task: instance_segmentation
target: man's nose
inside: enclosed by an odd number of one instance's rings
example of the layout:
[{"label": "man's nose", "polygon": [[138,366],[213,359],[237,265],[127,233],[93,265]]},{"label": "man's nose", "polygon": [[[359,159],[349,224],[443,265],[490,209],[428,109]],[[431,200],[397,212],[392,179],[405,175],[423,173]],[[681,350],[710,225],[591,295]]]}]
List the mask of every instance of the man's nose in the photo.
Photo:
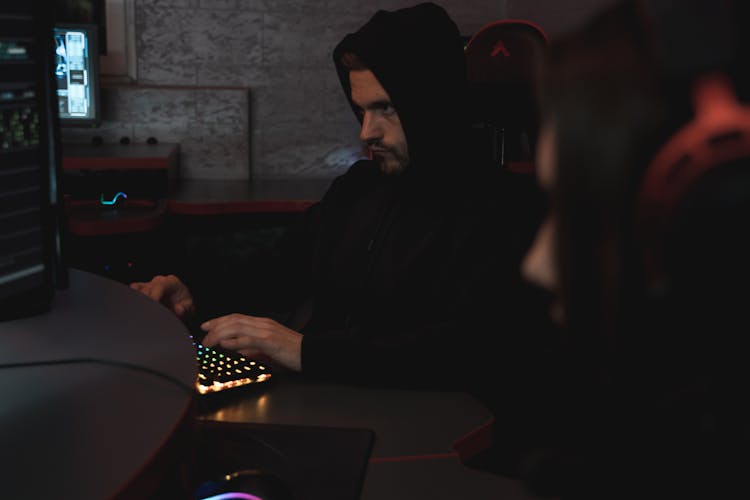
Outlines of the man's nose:
[{"label": "man's nose", "polygon": [[360,140],[368,144],[377,142],[382,139],[382,129],[379,125],[377,118],[371,112],[365,112],[363,117],[361,130],[360,133]]}]

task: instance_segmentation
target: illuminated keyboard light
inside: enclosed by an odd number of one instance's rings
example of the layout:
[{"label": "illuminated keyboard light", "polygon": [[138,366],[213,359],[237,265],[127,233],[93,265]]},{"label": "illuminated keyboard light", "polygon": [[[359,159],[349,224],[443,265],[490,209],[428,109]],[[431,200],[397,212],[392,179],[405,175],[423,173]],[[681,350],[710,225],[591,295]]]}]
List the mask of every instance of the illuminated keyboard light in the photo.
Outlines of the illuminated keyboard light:
[{"label": "illuminated keyboard light", "polygon": [[222,391],[228,389],[267,381],[272,376],[265,368],[244,357],[237,357],[229,353],[222,353],[195,342],[192,343],[196,348],[199,372],[195,380],[196,390],[200,395]]},{"label": "illuminated keyboard light", "polygon": [[235,387],[243,386],[248,384],[264,382],[271,378],[271,374],[262,374],[255,378],[245,378],[227,381],[227,382],[214,381],[211,385],[204,385],[197,381],[196,382],[196,388],[199,393],[203,395],[204,394],[216,392]]}]

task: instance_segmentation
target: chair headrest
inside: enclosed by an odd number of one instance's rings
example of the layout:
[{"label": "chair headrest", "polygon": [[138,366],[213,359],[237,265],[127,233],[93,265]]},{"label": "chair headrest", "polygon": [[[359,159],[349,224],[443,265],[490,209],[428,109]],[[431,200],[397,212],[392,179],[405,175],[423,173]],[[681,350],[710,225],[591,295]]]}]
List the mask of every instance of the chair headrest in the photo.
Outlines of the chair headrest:
[{"label": "chair headrest", "polygon": [[546,33],[536,24],[523,20],[502,20],[487,24],[475,33],[467,43],[465,49],[469,84],[494,85],[502,86],[509,85],[530,85],[533,81],[545,49],[549,42]]}]

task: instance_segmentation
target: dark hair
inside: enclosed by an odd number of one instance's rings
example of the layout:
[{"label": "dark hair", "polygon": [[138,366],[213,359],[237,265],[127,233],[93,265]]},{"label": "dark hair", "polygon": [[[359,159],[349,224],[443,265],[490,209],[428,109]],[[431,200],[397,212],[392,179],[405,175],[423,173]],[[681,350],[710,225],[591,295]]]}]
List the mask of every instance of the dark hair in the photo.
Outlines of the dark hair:
[{"label": "dark hair", "polygon": [[[732,303],[730,266],[736,269],[735,276],[750,280],[749,259],[736,249],[744,248],[736,238],[744,217],[750,218],[749,158],[715,168],[686,193],[668,223],[657,231],[644,232],[644,221],[638,219],[636,206],[644,173],[655,153],[692,112],[675,106],[674,93],[686,94],[691,82],[669,80],[671,96],[666,93],[661,73],[657,70],[637,13],[629,2],[593,18],[587,28],[551,46],[539,94],[543,123],[552,124],[556,132],[558,165],[554,198],[558,220],[557,250],[562,296],[569,331],[581,346],[607,365],[607,355],[643,341],[638,335],[643,322],[654,321],[656,315],[678,327],[678,322],[708,321],[722,304]],[[645,250],[658,243],[664,250],[656,267],[665,280],[655,283],[652,264],[644,262]],[[667,303],[698,306],[675,316]],[[721,307],[723,317],[730,313],[727,307]],[[721,267],[727,274],[712,272]]]},{"label": "dark hair", "polygon": [[340,62],[342,66],[350,71],[356,71],[365,70],[369,69],[367,65],[363,62],[359,56],[353,52],[347,51],[342,54],[340,58]]},{"label": "dark hair", "polygon": [[555,128],[557,148],[557,170],[554,200],[557,216],[557,250],[563,304],[569,331],[576,335],[579,345],[601,357],[616,348],[626,318],[631,315],[633,292],[643,286],[635,243],[632,212],[639,184],[648,161],[663,137],[663,110],[647,50],[641,44],[637,20],[632,11],[623,7],[607,12],[591,22],[588,28],[554,44],[550,49],[539,91],[542,122]]},{"label": "dark hair", "polygon": [[[653,242],[645,240],[637,207],[643,176],[653,156],[688,113],[673,108],[655,66],[636,12],[630,3],[623,3],[592,20],[583,30],[551,45],[539,91],[543,126],[553,126],[557,142],[557,167],[553,197],[557,222],[557,254],[566,327],[576,357],[569,365],[591,382],[567,421],[578,425],[573,448],[586,457],[584,487],[621,489],[592,496],[611,498],[662,498],[663,488],[676,497],[711,490],[710,496],[724,497],[717,490],[748,489],[743,475],[748,465],[748,413],[737,399],[747,392],[749,378],[744,346],[746,296],[733,282],[738,279],[742,288],[750,286],[750,247],[744,234],[750,215],[750,159],[724,163],[699,179],[680,201],[661,231],[648,236],[660,239],[664,250],[659,266],[666,278],[661,289],[655,286],[644,259],[644,248]],[[690,82],[670,80],[676,91],[685,94]],[[647,476],[655,481],[644,488]]]}]

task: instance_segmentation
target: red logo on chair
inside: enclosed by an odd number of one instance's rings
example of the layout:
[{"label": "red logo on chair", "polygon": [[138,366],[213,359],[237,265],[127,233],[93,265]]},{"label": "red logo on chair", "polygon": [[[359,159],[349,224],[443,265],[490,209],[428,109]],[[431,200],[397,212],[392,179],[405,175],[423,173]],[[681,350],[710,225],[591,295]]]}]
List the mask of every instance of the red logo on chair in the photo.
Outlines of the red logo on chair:
[{"label": "red logo on chair", "polygon": [[495,57],[500,53],[502,53],[505,57],[509,57],[511,55],[510,54],[503,41],[499,40],[500,41],[497,41],[491,53],[491,57]]}]

